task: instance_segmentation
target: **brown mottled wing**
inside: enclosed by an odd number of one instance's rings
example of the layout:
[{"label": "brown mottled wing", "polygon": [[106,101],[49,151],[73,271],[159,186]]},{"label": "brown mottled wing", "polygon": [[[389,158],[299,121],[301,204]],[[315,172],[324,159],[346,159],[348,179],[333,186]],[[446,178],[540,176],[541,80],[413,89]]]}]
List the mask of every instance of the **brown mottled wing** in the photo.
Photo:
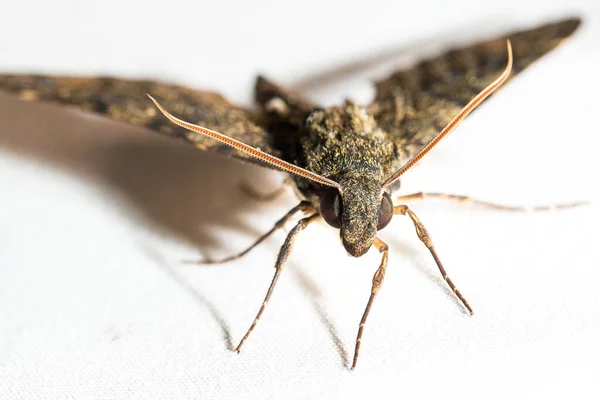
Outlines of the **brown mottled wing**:
[{"label": "brown mottled wing", "polygon": [[507,63],[507,52],[506,39],[510,39],[513,47],[514,57],[513,77],[546,53],[552,50],[573,33],[580,24],[580,19],[569,19],[528,30],[519,32],[461,49],[448,52],[440,57],[425,61],[409,69],[396,73],[384,80],[376,82],[376,96],[374,101],[369,107],[369,111],[374,115],[380,126],[390,134],[404,157],[412,157],[441,131],[462,108],[475,96],[502,73]]},{"label": "brown mottled wing", "polygon": [[246,161],[254,162],[267,166],[256,159],[197,133],[188,131],[169,122],[156,108],[146,95],[147,93],[157,98],[165,108],[181,119],[219,132],[278,157],[282,154],[275,148],[267,131],[252,114],[231,104],[219,94],[177,86],[147,81],[122,80],[111,78],[88,78],[21,75],[0,75],[0,90],[13,93],[23,100],[39,100],[73,106],[79,109],[104,115],[116,120],[151,129],[167,135],[186,140],[198,148],[217,152]]}]

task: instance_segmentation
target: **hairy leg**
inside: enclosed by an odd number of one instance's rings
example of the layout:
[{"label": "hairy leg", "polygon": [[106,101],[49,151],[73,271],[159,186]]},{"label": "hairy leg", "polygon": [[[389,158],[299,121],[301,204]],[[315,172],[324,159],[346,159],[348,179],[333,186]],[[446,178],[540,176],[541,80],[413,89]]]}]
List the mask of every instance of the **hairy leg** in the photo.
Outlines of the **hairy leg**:
[{"label": "hairy leg", "polygon": [[321,217],[318,213],[302,219],[301,219],[293,229],[289,232],[283,245],[280,250],[275,266],[275,273],[264,300],[253,322],[242,339],[234,351],[239,352],[242,346],[256,326],[263,313],[270,298],[281,273],[284,264],[291,252],[294,243],[299,233],[303,230],[312,222]]},{"label": "hairy leg", "polygon": [[352,369],[356,368],[360,347],[364,326],[368,317],[371,307],[383,281],[388,261],[388,245],[378,238],[376,238],[373,244],[382,254],[381,264],[373,276],[371,293],[367,305],[360,322],[356,340],[355,349],[352,366]]},{"label": "hairy leg", "polygon": [[444,279],[455,294],[460,300],[472,316],[473,311],[469,304],[452,281],[445,270],[441,261],[438,256],[428,232],[414,212],[406,205],[394,206],[394,214],[406,215],[410,217],[414,225],[419,238],[429,250],[433,257]]},{"label": "hairy leg", "polygon": [[283,227],[295,214],[301,211],[306,212],[312,210],[312,206],[309,202],[303,201],[293,208],[277,222],[275,224],[269,231],[260,237],[251,245],[243,251],[220,260],[214,260],[184,261],[189,264],[219,264],[228,262],[239,258],[245,255],[266,239],[278,229]]},{"label": "hairy leg", "polygon": [[464,204],[470,204],[482,207],[503,211],[523,212],[540,211],[548,211],[576,207],[586,204],[586,202],[578,202],[563,204],[529,207],[521,207],[501,205],[485,201],[478,200],[467,196],[439,193],[434,193],[421,192],[417,193],[399,196],[396,199],[400,201],[404,201],[430,199],[439,199],[448,200]]}]

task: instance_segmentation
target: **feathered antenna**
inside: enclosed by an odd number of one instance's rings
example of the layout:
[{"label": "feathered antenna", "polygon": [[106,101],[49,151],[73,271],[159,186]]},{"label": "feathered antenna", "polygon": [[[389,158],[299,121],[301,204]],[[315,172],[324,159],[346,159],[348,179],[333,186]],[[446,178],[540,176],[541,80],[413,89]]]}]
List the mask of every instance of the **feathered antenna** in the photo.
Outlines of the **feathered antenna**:
[{"label": "feathered antenna", "polygon": [[234,148],[242,152],[252,156],[281,170],[304,178],[320,184],[336,188],[341,191],[341,187],[337,182],[280,159],[272,155],[227,136],[212,130],[196,125],[189,123],[177,118],[164,109],[153,97],[148,94],[148,96],[154,103],[164,116],[168,118],[173,123],[191,131],[204,135]]}]

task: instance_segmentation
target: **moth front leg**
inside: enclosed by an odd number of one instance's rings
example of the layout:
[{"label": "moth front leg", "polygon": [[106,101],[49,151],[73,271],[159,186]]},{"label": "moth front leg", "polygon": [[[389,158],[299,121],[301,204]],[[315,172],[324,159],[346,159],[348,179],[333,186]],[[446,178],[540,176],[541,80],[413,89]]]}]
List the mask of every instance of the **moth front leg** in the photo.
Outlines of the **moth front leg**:
[{"label": "moth front leg", "polygon": [[270,298],[281,273],[284,264],[292,250],[292,247],[299,233],[307,227],[311,223],[320,218],[320,214],[314,214],[306,218],[301,219],[293,229],[289,232],[283,245],[280,250],[275,266],[275,273],[264,300],[252,324],[234,351],[239,352],[242,346],[256,326],[263,313]]},{"label": "moth front leg", "polygon": [[373,244],[382,254],[381,264],[373,276],[371,293],[367,305],[360,322],[355,345],[355,350],[353,360],[352,369],[356,368],[364,326],[368,317],[371,307],[383,281],[385,274],[388,261],[388,245],[378,238],[376,238]]},{"label": "moth front leg", "polygon": [[419,238],[429,250],[433,257],[444,279],[455,294],[460,300],[472,316],[473,311],[470,305],[452,281],[445,270],[441,261],[438,256],[428,232],[414,212],[406,205],[394,206],[394,214],[408,215],[411,219],[414,225]]},{"label": "moth front leg", "polygon": [[547,211],[570,208],[580,206],[586,204],[586,202],[578,202],[545,206],[523,207],[502,205],[490,202],[475,199],[467,196],[441,193],[436,193],[420,192],[396,197],[396,199],[400,201],[421,200],[428,199],[438,199],[447,200],[464,204],[468,204],[501,211],[522,212],[543,211]]},{"label": "moth front leg", "polygon": [[294,215],[301,211],[306,212],[313,209],[309,201],[302,201],[279,220],[275,224],[269,231],[257,239],[254,243],[244,250],[238,253],[220,260],[214,260],[186,261],[186,263],[201,264],[219,264],[228,262],[239,258],[245,255],[258,245],[268,238],[272,234],[278,229],[282,228]]}]

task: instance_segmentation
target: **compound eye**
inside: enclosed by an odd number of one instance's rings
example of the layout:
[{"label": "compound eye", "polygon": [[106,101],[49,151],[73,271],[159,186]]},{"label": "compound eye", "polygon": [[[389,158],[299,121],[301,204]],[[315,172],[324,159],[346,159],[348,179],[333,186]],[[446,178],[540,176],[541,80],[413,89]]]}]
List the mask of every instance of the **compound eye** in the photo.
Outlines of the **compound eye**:
[{"label": "compound eye", "polygon": [[321,215],[328,224],[333,227],[339,229],[341,225],[342,202],[340,194],[337,190],[328,190],[323,193],[320,202],[320,211]]},{"label": "compound eye", "polygon": [[378,216],[378,221],[377,230],[380,230],[387,226],[391,220],[394,212],[393,207],[393,203],[390,195],[386,192],[384,192],[382,198]]}]

